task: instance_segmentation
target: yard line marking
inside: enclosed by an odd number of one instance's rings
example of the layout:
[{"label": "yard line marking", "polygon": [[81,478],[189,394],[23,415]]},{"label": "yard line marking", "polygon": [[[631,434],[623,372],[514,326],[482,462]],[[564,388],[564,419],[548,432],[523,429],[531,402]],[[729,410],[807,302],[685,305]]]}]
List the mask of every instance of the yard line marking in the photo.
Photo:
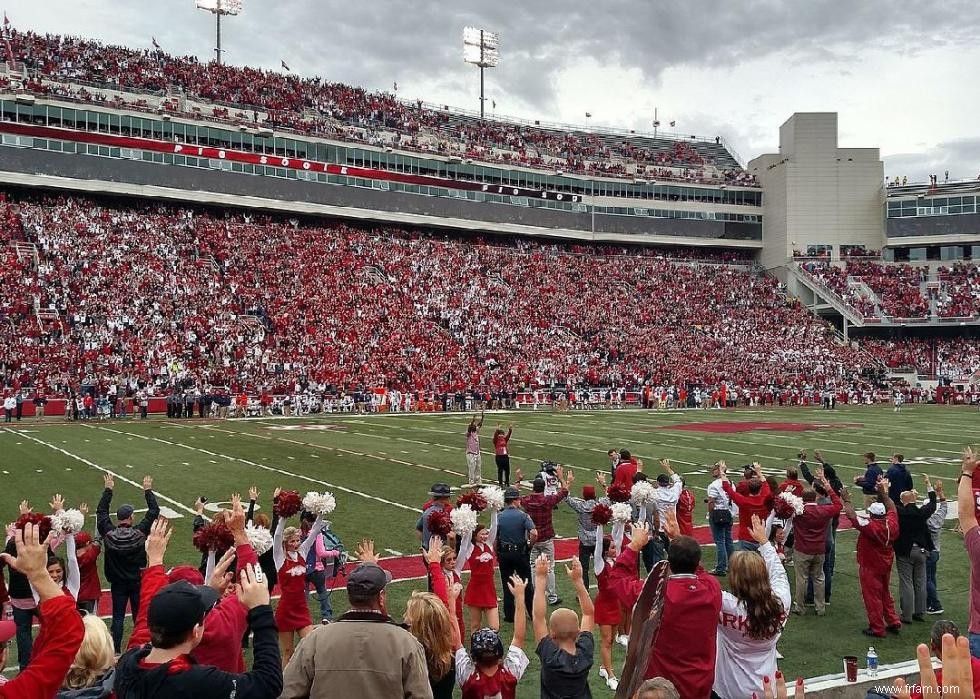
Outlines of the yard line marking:
[{"label": "yard line marking", "polygon": [[[420,510],[416,507],[410,506],[365,493],[304,475],[291,472],[238,457],[217,453],[215,455],[268,471],[322,485],[363,498],[380,502],[416,513]],[[198,451],[198,449],[160,438],[154,437],[148,439],[173,446],[183,447]],[[115,429],[104,427],[93,427],[97,429],[124,434],[129,434]]]},{"label": "yard line marking", "polygon": [[400,557],[404,555],[404,554],[398,551],[388,548],[387,548],[383,550],[393,555],[394,556]]},{"label": "yard line marking", "polygon": [[[85,458],[37,438],[30,435],[23,435],[24,437],[41,445],[47,447],[101,472],[110,474],[115,478],[134,486],[139,489],[142,489],[142,484],[122,476],[107,468],[99,465]],[[165,501],[193,515],[197,513],[194,510],[173,499],[154,490],[154,494],[161,500]],[[18,434],[12,430],[8,430],[15,434]]]}]

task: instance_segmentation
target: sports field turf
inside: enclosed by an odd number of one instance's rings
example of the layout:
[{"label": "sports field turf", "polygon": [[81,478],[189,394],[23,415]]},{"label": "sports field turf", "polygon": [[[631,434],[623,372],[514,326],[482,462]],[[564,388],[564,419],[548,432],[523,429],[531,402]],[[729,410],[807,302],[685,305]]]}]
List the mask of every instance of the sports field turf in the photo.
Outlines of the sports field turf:
[{"label": "sports field turf", "polygon": [[[0,429],[0,507],[8,521],[15,517],[19,500],[26,498],[41,511],[55,491],[63,494],[70,507],[85,500],[92,509],[90,528],[94,530],[94,509],[102,489],[101,469],[117,474],[113,511],[125,501],[144,508],[140,484],[143,474],[153,474],[156,493],[177,528],[167,562],[198,562],[199,556],[190,543],[194,500],[202,494],[219,503],[255,484],[260,489],[260,506],[268,507],[275,486],[299,490],[327,489],[338,498],[332,526],[352,551],[358,538],[371,537],[385,557],[417,553],[414,524],[431,483],[443,480],[455,487],[465,482],[464,435],[468,415],[442,415],[340,416],[214,422],[160,420],[67,424],[60,421],[12,423]],[[907,405],[899,415],[888,408],[843,407],[832,413],[813,408],[662,412],[633,410],[558,413],[531,410],[487,416],[483,431],[484,477],[494,476],[490,436],[495,425],[513,422],[512,463],[530,478],[543,458],[571,465],[576,474],[576,491],[607,466],[606,450],[626,447],[643,460],[647,473],[659,472],[658,460],[667,457],[699,495],[694,524],[704,525],[703,490],[710,480],[706,464],[725,458],[731,467],[757,461],[779,478],[801,448],[821,451],[846,483],[862,471],[861,453],[875,451],[883,463],[892,452],[903,452],[913,474],[942,478],[953,501],[961,449],[980,435],[980,415],[973,409]],[[856,579],[853,531],[839,534],[832,603],[826,617],[791,617],[779,645],[782,669],[790,676],[813,676],[840,671],[841,655],[864,655],[869,643],[860,631],[866,624]],[[948,617],[965,627],[969,568],[954,521],[949,519],[939,566],[940,595]],[[914,658],[914,645],[927,638],[930,623],[919,623],[875,644],[883,664]],[[410,590],[424,588],[424,580],[395,582],[389,597],[390,611],[399,618]],[[575,519],[564,505],[555,514],[558,536],[575,537]],[[536,661],[519,696],[538,696]],[[398,565],[403,574],[424,575],[419,559]],[[559,574],[560,594],[568,604],[575,600],[563,572]],[[593,690],[597,697],[612,695],[593,672]],[[346,608],[342,590],[332,596],[336,613]],[[705,546],[705,566],[713,564],[714,548]],[[524,646],[533,659],[533,642]]]}]

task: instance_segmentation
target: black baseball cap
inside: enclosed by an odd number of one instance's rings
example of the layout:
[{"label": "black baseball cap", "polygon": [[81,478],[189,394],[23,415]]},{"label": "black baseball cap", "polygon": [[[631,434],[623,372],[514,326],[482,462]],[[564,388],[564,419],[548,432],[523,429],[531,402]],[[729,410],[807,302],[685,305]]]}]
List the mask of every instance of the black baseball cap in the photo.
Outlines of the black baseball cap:
[{"label": "black baseball cap", "polygon": [[379,594],[392,579],[390,572],[373,563],[363,563],[358,566],[348,575],[346,588],[348,593],[365,597]]},{"label": "black baseball cap", "polygon": [[519,490],[515,487],[508,487],[504,492],[504,497],[505,501],[511,501],[520,499],[521,495]]},{"label": "black baseball cap", "polygon": [[451,489],[449,485],[445,483],[434,483],[430,490],[429,495],[433,497],[451,497]]},{"label": "black baseball cap", "polygon": [[123,504],[117,511],[117,518],[120,520],[124,520],[129,518],[133,515],[134,511],[133,505],[127,504]]},{"label": "black baseball cap", "polygon": [[164,587],[153,597],[149,604],[147,620],[150,628],[165,631],[172,635],[177,635],[188,632],[203,621],[205,616],[219,601],[218,592],[212,588],[204,585],[193,585],[184,579]]}]

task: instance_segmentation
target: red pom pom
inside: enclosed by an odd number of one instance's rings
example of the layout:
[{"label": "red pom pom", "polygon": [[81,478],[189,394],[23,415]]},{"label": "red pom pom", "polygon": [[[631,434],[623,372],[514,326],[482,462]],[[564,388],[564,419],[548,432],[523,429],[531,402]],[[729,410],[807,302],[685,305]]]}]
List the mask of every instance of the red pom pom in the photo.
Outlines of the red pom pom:
[{"label": "red pom pom", "polygon": [[281,518],[288,518],[298,513],[302,507],[302,499],[297,491],[290,491],[281,491],[275,499],[273,509],[274,514]]},{"label": "red pom pom", "polygon": [[430,533],[441,537],[445,539],[452,529],[452,521],[448,510],[443,510],[439,511],[433,511],[429,516],[427,522]]},{"label": "red pom pom", "polygon": [[52,525],[49,516],[39,513],[29,513],[20,516],[14,524],[17,529],[23,530],[26,524],[30,523],[36,525],[38,529],[39,540],[42,544],[47,538],[52,529]]},{"label": "red pom pom", "polygon": [[234,535],[225,523],[211,523],[201,528],[194,533],[193,542],[194,546],[203,553],[208,553],[211,549],[221,554],[234,545]]},{"label": "red pom pom", "polygon": [[796,515],[794,507],[790,502],[783,498],[777,497],[774,502],[774,511],[777,517],[781,519],[789,519]]},{"label": "red pom pom", "polygon": [[598,502],[592,512],[592,521],[594,525],[599,525],[603,526],[609,523],[612,518],[612,511],[610,506]]},{"label": "red pom pom", "polygon": [[612,502],[618,503],[629,502],[631,498],[631,489],[618,484],[614,484],[608,488],[607,495]]},{"label": "red pom pom", "polygon": [[457,506],[460,506],[464,504],[469,504],[472,510],[479,513],[486,509],[487,505],[487,498],[478,492],[470,492],[459,497],[457,501]]}]

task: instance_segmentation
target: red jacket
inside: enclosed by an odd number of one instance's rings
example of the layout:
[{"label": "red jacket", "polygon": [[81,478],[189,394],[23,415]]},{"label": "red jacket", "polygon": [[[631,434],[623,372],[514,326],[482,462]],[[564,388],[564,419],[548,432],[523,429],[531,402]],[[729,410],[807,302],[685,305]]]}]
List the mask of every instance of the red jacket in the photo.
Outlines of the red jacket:
[{"label": "red jacket", "polygon": [[798,497],[802,497],[803,492],[805,488],[805,484],[801,481],[797,479],[785,479],[778,487],[778,492],[780,493],[789,491]]},{"label": "red jacket", "polygon": [[[449,597],[448,582],[444,571],[439,563],[429,563],[429,572],[432,582],[432,591],[446,606],[448,611],[456,616],[461,642],[465,644],[464,623],[462,597],[462,593],[457,597],[455,610],[448,609],[449,605]],[[453,577],[455,582],[459,582],[459,577],[453,570]]]},{"label": "red jacket", "polygon": [[690,536],[694,536],[693,512],[696,502],[693,492],[687,489],[683,489],[676,507],[677,518],[679,530],[681,535]]},{"label": "red jacket", "polygon": [[806,503],[801,514],[795,516],[793,520],[793,528],[795,540],[794,550],[800,553],[808,555],[816,555],[825,554],[828,529],[834,517],[841,512],[842,504],[836,493],[831,489],[829,495],[831,499],[831,504],[820,505],[813,503]]},{"label": "red jacket", "polygon": [[864,525],[860,517],[852,523],[858,531],[857,547],[857,561],[860,567],[881,573],[890,571],[894,557],[893,544],[898,535],[899,526],[896,509],[891,509],[886,514],[885,518],[872,518]]},{"label": "red jacket", "polygon": [[101,581],[98,571],[97,560],[102,548],[94,544],[89,544],[83,551],[77,554],[77,559],[80,571],[80,585],[78,595],[78,602],[98,601],[101,596]]},{"label": "red jacket", "polygon": [[742,495],[733,488],[730,481],[726,480],[722,482],[725,491],[738,508],[739,522],[735,538],[740,541],[753,542],[754,540],[750,532],[752,515],[756,514],[764,523],[767,518],[771,508],[769,499],[771,494],[768,484],[762,480],[760,492],[755,495]]},{"label": "red jacket", "polygon": [[633,485],[633,478],[638,470],[637,462],[632,458],[628,461],[622,462],[617,465],[615,469],[615,474],[611,485],[618,485],[626,489],[627,492],[631,490]]},{"label": "red jacket", "polygon": [[[652,648],[644,678],[665,677],[673,682],[683,699],[704,699],[710,695],[714,679],[717,624],[722,605],[721,588],[717,580],[700,568],[694,575],[672,575],[668,580],[661,624]],[[627,547],[617,559],[610,575],[612,588],[626,608],[633,608],[645,582],[638,577],[638,554]]]},{"label": "red jacket", "polygon": [[34,642],[32,655],[27,668],[14,679],[0,686],[0,697],[14,699],[53,697],[58,692],[82,642],[84,635],[84,627],[75,605],[75,600],[65,594],[40,603],[39,610],[41,619],[40,632]]}]

